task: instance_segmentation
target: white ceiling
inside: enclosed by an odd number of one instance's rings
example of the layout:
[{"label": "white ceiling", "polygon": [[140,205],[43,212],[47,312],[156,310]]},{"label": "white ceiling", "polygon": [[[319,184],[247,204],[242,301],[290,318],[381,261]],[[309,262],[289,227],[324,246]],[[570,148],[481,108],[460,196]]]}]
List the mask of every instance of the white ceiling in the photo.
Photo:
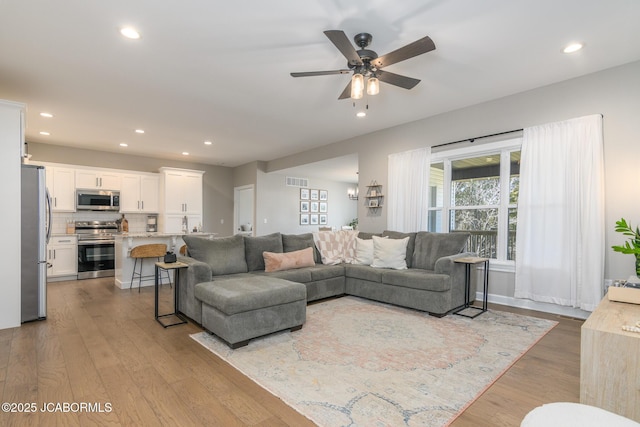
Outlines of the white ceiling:
[{"label": "white ceiling", "polygon": [[[407,122],[582,75],[640,59],[640,0],[279,0],[212,1],[208,0],[120,0],[98,1],[76,0],[0,0],[0,98],[28,103],[27,140],[54,144],[185,160],[180,152],[189,151],[189,161],[234,166],[257,160],[266,161]],[[291,78],[289,72],[341,69],[347,62],[322,32],[329,29],[343,29],[349,38],[362,31],[374,35],[370,48],[382,55],[429,34],[438,48],[434,51],[393,65],[386,70],[423,80],[411,91],[383,84],[379,96],[369,98],[368,117],[358,120],[351,100],[336,100],[350,78],[345,75]],[[135,25],[143,36],[137,41],[122,38],[117,31],[124,25]],[[585,43],[585,49],[573,55],[561,54],[562,47],[573,40]],[[51,120],[38,116],[42,110],[55,114]],[[147,131],[142,135],[133,133],[138,127]],[[50,131],[50,136],[40,136],[39,131]]]}]

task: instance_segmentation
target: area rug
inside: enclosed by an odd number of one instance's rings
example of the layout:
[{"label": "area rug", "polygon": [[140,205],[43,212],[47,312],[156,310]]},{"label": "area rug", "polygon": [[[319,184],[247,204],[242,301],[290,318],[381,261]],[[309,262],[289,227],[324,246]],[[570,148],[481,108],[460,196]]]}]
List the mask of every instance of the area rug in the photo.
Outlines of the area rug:
[{"label": "area rug", "polygon": [[444,426],[450,423],[533,345],[555,326],[556,322],[491,310],[473,319],[452,315],[437,319],[425,313],[348,296],[307,306],[307,321],[301,330],[294,332],[287,331],[252,340],[247,346],[232,350],[215,336],[204,331],[190,336],[198,342],[320,426]]}]

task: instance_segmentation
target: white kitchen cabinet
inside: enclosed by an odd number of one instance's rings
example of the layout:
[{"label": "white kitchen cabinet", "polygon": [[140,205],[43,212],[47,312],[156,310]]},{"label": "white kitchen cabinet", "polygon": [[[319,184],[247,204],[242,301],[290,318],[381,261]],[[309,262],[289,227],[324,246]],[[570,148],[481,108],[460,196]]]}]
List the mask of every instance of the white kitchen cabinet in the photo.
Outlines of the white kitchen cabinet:
[{"label": "white kitchen cabinet", "polygon": [[46,167],[46,184],[51,198],[52,212],[75,212],[75,170],[71,168],[47,166]]},{"label": "white kitchen cabinet", "polygon": [[77,275],[77,237],[73,235],[67,236],[52,236],[47,247],[47,261],[50,266],[47,270],[47,277],[53,278],[63,276],[73,276]]},{"label": "white kitchen cabinet", "polygon": [[160,204],[160,230],[166,233],[178,233],[182,232],[182,219],[186,216],[189,221],[189,230],[202,223],[203,215],[203,171],[198,171],[169,168],[160,168],[161,177],[160,194],[161,199]]},{"label": "white kitchen cabinet", "polygon": [[126,174],[122,176],[122,188],[120,194],[120,211],[124,213],[155,213],[159,212],[159,176],[155,175],[148,175]]},{"label": "white kitchen cabinet", "polygon": [[88,169],[78,169],[76,172],[76,188],[81,189],[91,189],[114,190],[120,190],[122,185],[122,177],[120,174],[113,172],[103,171]]}]

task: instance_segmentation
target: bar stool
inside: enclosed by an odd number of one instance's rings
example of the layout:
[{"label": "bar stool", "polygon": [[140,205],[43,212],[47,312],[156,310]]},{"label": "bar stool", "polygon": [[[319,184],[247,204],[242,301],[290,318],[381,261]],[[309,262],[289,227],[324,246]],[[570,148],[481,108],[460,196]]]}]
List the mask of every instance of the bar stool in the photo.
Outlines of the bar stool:
[{"label": "bar stool", "polygon": [[[147,245],[142,245],[132,248],[130,252],[130,257],[134,259],[134,266],[131,279],[130,289],[131,289],[135,278],[138,278],[139,284],[139,291],[140,293],[141,282],[147,280],[154,280],[155,275],[143,275],[143,263],[145,258],[155,258],[159,260],[164,257],[167,251],[167,244],[145,244]],[[171,279],[168,270],[164,270],[168,277],[170,288],[171,286]],[[138,264],[139,259],[139,265],[140,267],[138,272],[135,271]]]}]

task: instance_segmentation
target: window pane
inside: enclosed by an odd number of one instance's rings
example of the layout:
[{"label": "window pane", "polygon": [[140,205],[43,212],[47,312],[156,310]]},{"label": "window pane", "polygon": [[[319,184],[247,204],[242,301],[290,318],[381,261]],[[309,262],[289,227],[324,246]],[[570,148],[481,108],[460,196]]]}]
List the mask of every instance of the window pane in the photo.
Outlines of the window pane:
[{"label": "window pane", "polygon": [[507,256],[507,260],[516,260],[516,239],[517,217],[517,208],[509,208],[508,213],[508,233]]},{"label": "window pane", "polygon": [[510,155],[510,186],[509,184],[510,191],[509,200],[509,204],[516,204],[518,200],[519,190],[519,179],[520,157],[520,151],[515,152],[511,152]]},{"label": "window pane", "polygon": [[442,210],[428,210],[427,227],[427,231],[432,232],[442,232],[443,228],[442,227]]},{"label": "window pane", "polygon": [[486,209],[457,209],[451,211],[451,223],[450,229],[452,232],[459,231],[471,232],[471,236],[468,248],[471,252],[476,252],[480,257],[496,258],[497,254],[497,240],[498,212],[498,208],[490,208]]},{"label": "window pane", "polygon": [[452,181],[451,190],[452,206],[463,206],[496,205],[500,204],[500,185],[499,181],[500,171],[500,154],[456,160],[451,163],[452,167]]},{"label": "window pane", "polygon": [[444,202],[444,163],[440,163],[432,164],[430,168],[429,185],[429,207],[442,207]]}]

